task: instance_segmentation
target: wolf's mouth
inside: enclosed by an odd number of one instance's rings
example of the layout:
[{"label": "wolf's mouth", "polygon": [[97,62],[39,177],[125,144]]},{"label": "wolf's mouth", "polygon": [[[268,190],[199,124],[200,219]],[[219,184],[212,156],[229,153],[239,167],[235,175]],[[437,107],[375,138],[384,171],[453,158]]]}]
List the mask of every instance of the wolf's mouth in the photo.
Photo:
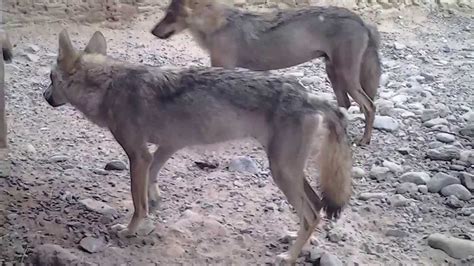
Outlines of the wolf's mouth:
[{"label": "wolf's mouth", "polygon": [[64,103],[56,103],[52,97],[48,97],[50,98],[45,98],[45,99],[50,106],[53,107],[58,107],[64,105]]},{"label": "wolf's mouth", "polygon": [[170,31],[163,35],[159,36],[158,35],[156,36],[162,39],[167,39],[172,36],[175,32],[173,29],[172,31]]},{"label": "wolf's mouth", "polygon": [[43,97],[47,102],[50,106],[54,107],[58,107],[63,105],[66,103],[57,103],[54,99],[52,95],[51,89],[51,85],[48,89],[43,92]]}]

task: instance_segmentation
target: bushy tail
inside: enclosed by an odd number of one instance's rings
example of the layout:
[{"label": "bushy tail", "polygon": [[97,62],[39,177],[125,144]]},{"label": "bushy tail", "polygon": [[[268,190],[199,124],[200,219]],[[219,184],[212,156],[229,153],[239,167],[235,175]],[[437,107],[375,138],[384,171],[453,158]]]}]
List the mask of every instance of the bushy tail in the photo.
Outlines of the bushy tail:
[{"label": "bushy tail", "polygon": [[338,218],[340,213],[351,197],[352,189],[352,153],[350,145],[347,139],[346,128],[346,119],[344,114],[339,110],[330,109],[324,113],[323,124],[325,131],[323,135],[324,137],[319,151],[318,160],[320,172],[320,186],[322,194],[322,201],[323,207],[329,219]]},{"label": "bushy tail", "polygon": [[365,24],[366,28],[368,29],[369,35],[369,47],[372,46],[376,49],[378,50],[380,46],[380,34],[376,26],[375,25]]}]

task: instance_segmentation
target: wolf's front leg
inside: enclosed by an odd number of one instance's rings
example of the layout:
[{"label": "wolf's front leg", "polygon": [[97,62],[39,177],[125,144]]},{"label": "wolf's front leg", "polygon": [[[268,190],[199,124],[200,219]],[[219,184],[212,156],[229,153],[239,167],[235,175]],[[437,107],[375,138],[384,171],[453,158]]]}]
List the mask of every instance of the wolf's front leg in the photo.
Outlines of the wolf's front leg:
[{"label": "wolf's front leg", "polygon": [[132,199],[134,207],[134,213],[130,222],[127,227],[120,225],[113,226],[117,229],[120,236],[130,236],[135,234],[142,223],[144,218],[148,218],[148,174],[152,159],[151,156],[147,150],[142,150],[140,151],[129,155],[130,162],[131,184]]},{"label": "wolf's front leg", "polygon": [[119,236],[130,236],[135,235],[143,220],[148,217],[148,178],[152,157],[147,148],[145,141],[139,136],[129,134],[129,132],[137,132],[123,129],[123,131],[116,133],[117,132],[112,132],[119,143],[128,155],[130,163],[131,189],[132,199],[134,207],[134,212],[130,223],[125,227],[124,225],[118,224],[112,227],[113,230],[116,230]]}]

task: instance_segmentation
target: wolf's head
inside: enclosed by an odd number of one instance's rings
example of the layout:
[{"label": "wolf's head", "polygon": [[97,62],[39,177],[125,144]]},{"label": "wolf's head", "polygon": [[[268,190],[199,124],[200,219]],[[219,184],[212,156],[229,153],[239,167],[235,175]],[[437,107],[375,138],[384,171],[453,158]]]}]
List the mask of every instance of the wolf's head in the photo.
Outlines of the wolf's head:
[{"label": "wolf's head", "polygon": [[152,34],[161,39],[166,39],[188,28],[197,28],[202,31],[207,32],[212,31],[222,25],[223,19],[220,10],[216,7],[221,6],[214,0],[171,0],[164,17],[161,21],[157,23],[151,32]]},{"label": "wolf's head", "polygon": [[82,56],[89,54],[95,54],[106,55],[106,42],[105,38],[101,32],[96,31],[93,35],[85,49],[81,52],[75,49],[72,44],[66,30],[62,30],[59,35],[59,48],[57,61],[50,73],[50,77],[51,83],[47,89],[43,93],[44,99],[53,107],[57,107],[65,104],[68,102],[67,98],[70,78],[80,67],[79,63]]}]

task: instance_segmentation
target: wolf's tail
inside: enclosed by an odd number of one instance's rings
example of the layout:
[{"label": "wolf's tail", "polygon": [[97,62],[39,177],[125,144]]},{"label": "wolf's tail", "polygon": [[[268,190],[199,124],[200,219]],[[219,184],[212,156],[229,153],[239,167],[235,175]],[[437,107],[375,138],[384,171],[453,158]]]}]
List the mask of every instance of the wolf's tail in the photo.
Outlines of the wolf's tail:
[{"label": "wolf's tail", "polygon": [[352,154],[349,142],[347,141],[346,126],[347,122],[344,113],[340,110],[332,108],[323,113],[323,117],[324,139],[319,143],[322,143],[320,149],[317,160],[319,165],[320,175],[320,186],[322,194],[322,201],[323,207],[329,219],[338,218],[340,213],[351,197],[352,189]]},{"label": "wolf's tail", "polygon": [[365,24],[369,34],[369,46],[373,46],[374,48],[379,49],[380,45],[380,34],[376,26],[375,25]]}]

